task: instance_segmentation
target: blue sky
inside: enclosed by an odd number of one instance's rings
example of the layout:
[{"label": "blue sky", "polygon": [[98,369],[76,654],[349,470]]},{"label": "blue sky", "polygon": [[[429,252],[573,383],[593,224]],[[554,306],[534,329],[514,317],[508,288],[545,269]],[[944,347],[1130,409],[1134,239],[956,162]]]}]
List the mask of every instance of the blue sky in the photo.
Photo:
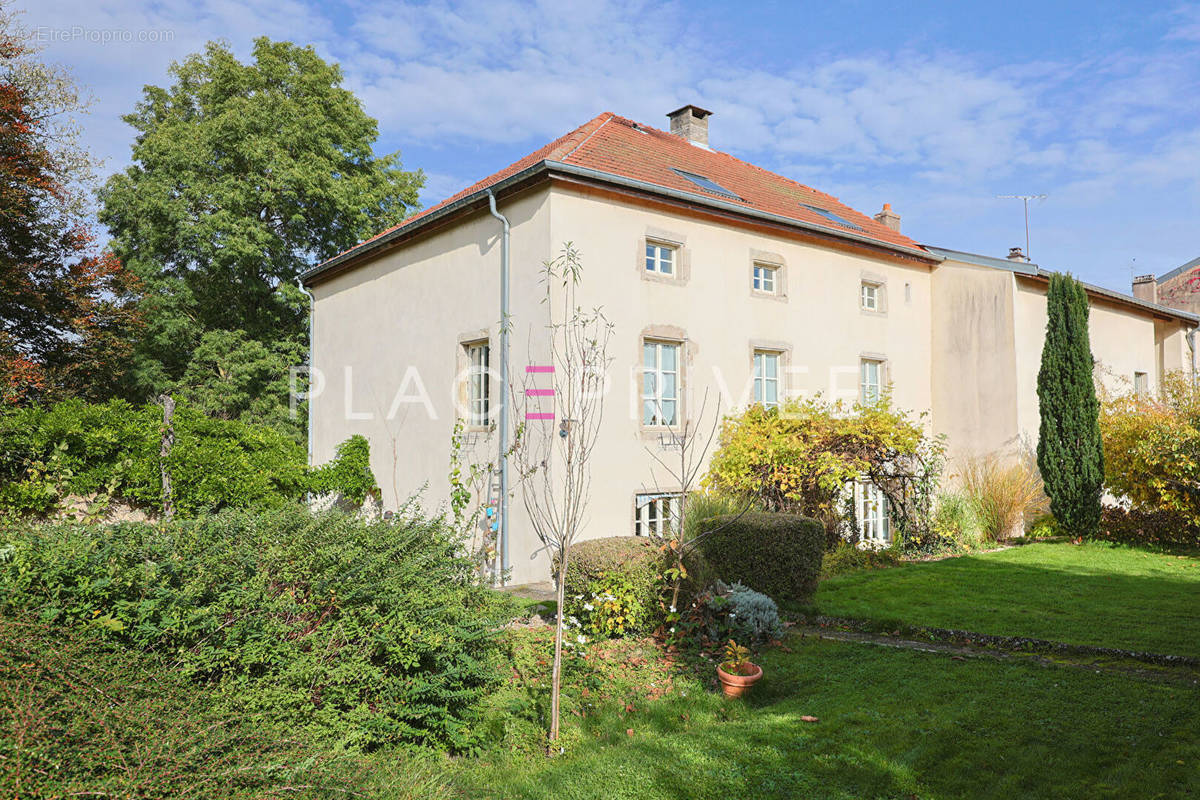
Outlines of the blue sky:
[{"label": "blue sky", "polygon": [[[231,0],[16,0],[28,28],[64,31],[46,42],[46,58],[70,66],[95,99],[83,123],[85,139],[110,172],[127,164],[131,132],[121,121],[147,83],[164,84],[169,63],[199,49],[210,39],[224,39],[244,56],[256,34],[313,45],[325,58],[342,63],[347,82],[380,123],[379,151],[401,150],[406,166],[424,168],[429,178],[422,200],[433,203],[606,110],[663,128],[667,111],[690,101],[712,110],[712,146],[836,195],[867,214],[891,201],[909,235],[928,244],[997,255],[1025,242],[1021,202],[995,199],[1000,194],[1047,194],[1031,205],[1032,256],[1045,267],[1070,270],[1090,281],[1127,291],[1131,271],[1162,273],[1200,254],[1200,4],[1010,2],[1006,3],[730,2],[655,3],[609,0],[584,3],[499,0],[406,3]],[[131,41],[101,42],[97,31],[130,32]]]}]

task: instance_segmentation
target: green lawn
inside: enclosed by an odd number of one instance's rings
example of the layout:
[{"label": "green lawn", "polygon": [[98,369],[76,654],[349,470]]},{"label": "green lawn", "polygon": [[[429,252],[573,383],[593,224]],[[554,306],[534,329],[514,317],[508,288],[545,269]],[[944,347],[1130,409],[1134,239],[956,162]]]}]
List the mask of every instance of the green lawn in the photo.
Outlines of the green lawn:
[{"label": "green lawn", "polygon": [[[667,697],[628,708],[619,702],[582,719],[568,715],[566,724],[571,750],[556,758],[499,754],[456,762],[453,789],[465,797],[518,797],[566,800],[589,798],[844,798],[1181,797],[1200,791],[1200,690],[1072,669],[978,660],[954,661],[950,656],[793,637],[785,650],[772,650],[760,659],[767,673],[749,702],[727,701],[693,681],[677,681]],[[801,721],[802,714],[820,718],[815,724]]]},{"label": "green lawn", "polygon": [[1023,546],[998,552],[847,574],[822,582],[815,601],[820,612],[835,616],[958,629],[997,635],[1019,635],[1085,645],[1100,645],[1175,655],[1200,656],[1200,558],[1175,556],[1101,543],[1079,545],[1042,543]]}]

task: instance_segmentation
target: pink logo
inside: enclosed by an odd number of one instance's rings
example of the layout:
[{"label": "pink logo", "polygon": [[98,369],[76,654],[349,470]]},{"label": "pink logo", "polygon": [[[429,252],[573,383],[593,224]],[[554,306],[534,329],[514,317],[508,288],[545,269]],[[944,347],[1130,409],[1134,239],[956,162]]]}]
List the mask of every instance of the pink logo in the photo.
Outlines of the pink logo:
[{"label": "pink logo", "polygon": [[[552,397],[556,394],[554,389],[528,388],[524,390],[527,397]],[[525,416],[526,420],[545,421],[553,421],[555,417],[554,412],[527,412]],[[528,365],[524,368],[527,374],[536,374],[547,373],[551,374],[555,371],[553,365]]]}]

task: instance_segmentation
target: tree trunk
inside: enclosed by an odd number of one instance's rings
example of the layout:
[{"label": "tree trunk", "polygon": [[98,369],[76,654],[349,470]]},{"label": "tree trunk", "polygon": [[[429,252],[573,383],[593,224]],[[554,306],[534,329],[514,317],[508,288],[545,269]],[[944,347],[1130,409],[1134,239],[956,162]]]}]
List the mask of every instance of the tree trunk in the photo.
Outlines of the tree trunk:
[{"label": "tree trunk", "polygon": [[172,423],[175,402],[170,395],[164,394],[158,397],[163,407],[163,419],[162,436],[160,450],[160,467],[162,495],[163,519],[170,519],[174,516],[173,493],[170,473],[168,467],[168,460],[174,441],[174,434]]},{"label": "tree trunk", "polygon": [[561,554],[557,580],[557,606],[551,692],[551,713],[548,754],[554,756],[554,745],[559,735],[563,632],[565,589],[565,581],[569,551],[569,547],[564,547]]}]

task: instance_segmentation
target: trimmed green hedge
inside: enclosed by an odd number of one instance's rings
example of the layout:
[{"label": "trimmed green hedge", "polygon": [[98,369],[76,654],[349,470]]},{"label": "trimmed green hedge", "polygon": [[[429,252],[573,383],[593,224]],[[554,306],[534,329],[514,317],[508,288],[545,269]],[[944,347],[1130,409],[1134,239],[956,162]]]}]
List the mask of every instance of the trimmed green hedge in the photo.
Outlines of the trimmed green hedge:
[{"label": "trimmed green hedge", "polygon": [[[606,573],[616,573],[627,577],[632,592],[647,611],[642,629],[653,629],[664,617],[661,606],[663,583],[662,575],[668,560],[649,539],[627,536],[619,536],[587,540],[574,544],[571,548],[564,587],[567,613],[580,613],[575,598],[581,595],[587,595],[591,586],[602,579]],[[557,575],[557,559],[554,568]]]},{"label": "trimmed green hedge", "polygon": [[477,703],[500,680],[498,630],[507,617],[506,601],[475,582],[473,562],[462,555],[459,539],[444,523],[405,509],[393,522],[366,522],[338,511],[316,517],[298,503],[267,512],[226,511],[215,515],[163,524],[0,524],[0,612],[30,611],[50,625],[100,630],[125,646],[161,655],[193,680],[217,686],[232,709],[356,749],[403,741],[462,751],[478,743]]},{"label": "trimmed green hedge", "polygon": [[778,600],[807,601],[815,592],[820,573],[825,541],[825,529],[817,520],[794,514],[753,512],[740,515],[721,515],[704,520],[700,526],[699,548],[713,571],[725,582],[738,582]]}]

